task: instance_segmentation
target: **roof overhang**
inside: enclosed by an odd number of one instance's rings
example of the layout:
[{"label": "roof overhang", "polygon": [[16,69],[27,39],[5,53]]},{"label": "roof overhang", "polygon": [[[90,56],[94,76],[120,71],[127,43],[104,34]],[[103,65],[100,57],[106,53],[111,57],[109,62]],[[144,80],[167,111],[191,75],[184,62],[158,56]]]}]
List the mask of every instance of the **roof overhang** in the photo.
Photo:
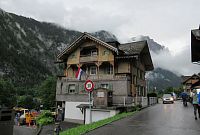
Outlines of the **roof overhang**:
[{"label": "roof overhang", "polygon": [[57,55],[57,59],[58,61],[61,60],[65,59],[66,55],[67,56],[73,51],[77,48],[87,39],[91,40],[101,45],[114,52],[118,54],[118,49],[107,43],[98,39],[91,35],[85,32],[83,34],[72,43],[67,47],[59,54]]}]

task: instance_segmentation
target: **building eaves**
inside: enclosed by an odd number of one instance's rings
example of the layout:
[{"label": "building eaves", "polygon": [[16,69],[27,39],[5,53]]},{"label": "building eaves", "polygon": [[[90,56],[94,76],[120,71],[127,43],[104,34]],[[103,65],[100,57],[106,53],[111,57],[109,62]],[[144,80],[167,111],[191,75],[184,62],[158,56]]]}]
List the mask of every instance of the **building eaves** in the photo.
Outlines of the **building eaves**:
[{"label": "building eaves", "polygon": [[193,74],[193,75],[184,80],[182,83],[185,83],[186,82],[193,77],[196,76],[200,79],[200,76],[196,74]]},{"label": "building eaves", "polygon": [[83,34],[73,42],[60,53],[57,55],[57,59],[59,60],[62,59],[63,55],[70,53],[70,52],[73,48],[78,47],[78,46],[82,39],[83,40],[87,38],[97,43],[102,45],[111,50],[117,53],[118,55],[118,48],[115,47],[107,43],[100,40],[89,34],[85,32]]},{"label": "building eaves", "polygon": [[122,44],[119,46],[119,49],[125,52],[125,54],[129,55],[140,54],[143,49],[147,44],[147,41],[140,41],[138,42],[134,42]]}]

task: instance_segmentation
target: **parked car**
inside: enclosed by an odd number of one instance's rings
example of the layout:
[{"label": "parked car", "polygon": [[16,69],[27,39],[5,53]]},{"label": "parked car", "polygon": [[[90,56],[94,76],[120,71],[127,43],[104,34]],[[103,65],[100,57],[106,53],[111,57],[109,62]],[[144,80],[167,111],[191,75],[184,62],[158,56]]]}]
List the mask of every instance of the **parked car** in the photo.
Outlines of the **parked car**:
[{"label": "parked car", "polygon": [[173,94],[163,94],[163,99],[162,97],[163,101],[163,105],[165,103],[174,103],[174,99],[172,95]]}]

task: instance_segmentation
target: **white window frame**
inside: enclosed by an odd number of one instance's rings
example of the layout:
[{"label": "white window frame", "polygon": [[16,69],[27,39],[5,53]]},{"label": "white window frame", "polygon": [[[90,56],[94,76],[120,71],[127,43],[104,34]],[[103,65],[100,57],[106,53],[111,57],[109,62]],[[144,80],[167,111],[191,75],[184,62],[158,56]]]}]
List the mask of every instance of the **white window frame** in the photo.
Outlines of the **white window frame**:
[{"label": "white window frame", "polygon": [[91,50],[91,56],[97,56],[98,54],[97,50],[96,49],[92,49],[94,50]]},{"label": "white window frame", "polygon": [[[76,85],[74,84],[69,84],[68,88],[68,92],[69,94],[73,94],[76,93]],[[72,87],[73,89],[71,89]],[[74,87],[75,88],[73,88],[73,87]],[[71,90],[72,90],[72,91],[71,92]]]},{"label": "white window frame", "polygon": [[[90,75],[96,75],[97,73],[97,67],[95,66],[91,66],[90,69]],[[92,70],[94,70],[95,67],[95,73],[92,72]],[[92,68],[93,68],[94,69],[92,69]]]},{"label": "white window frame", "polygon": [[105,83],[104,83],[99,86],[102,88],[109,89],[109,84]]}]

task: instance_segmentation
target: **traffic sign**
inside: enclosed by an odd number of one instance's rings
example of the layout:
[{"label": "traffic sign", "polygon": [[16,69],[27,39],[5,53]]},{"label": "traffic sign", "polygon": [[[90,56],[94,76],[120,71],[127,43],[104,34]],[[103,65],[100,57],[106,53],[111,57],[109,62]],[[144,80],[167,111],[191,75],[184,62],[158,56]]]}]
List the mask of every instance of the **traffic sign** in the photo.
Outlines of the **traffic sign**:
[{"label": "traffic sign", "polygon": [[90,80],[87,80],[85,83],[84,88],[85,86],[86,91],[90,92],[93,91],[94,87],[94,83]]}]

